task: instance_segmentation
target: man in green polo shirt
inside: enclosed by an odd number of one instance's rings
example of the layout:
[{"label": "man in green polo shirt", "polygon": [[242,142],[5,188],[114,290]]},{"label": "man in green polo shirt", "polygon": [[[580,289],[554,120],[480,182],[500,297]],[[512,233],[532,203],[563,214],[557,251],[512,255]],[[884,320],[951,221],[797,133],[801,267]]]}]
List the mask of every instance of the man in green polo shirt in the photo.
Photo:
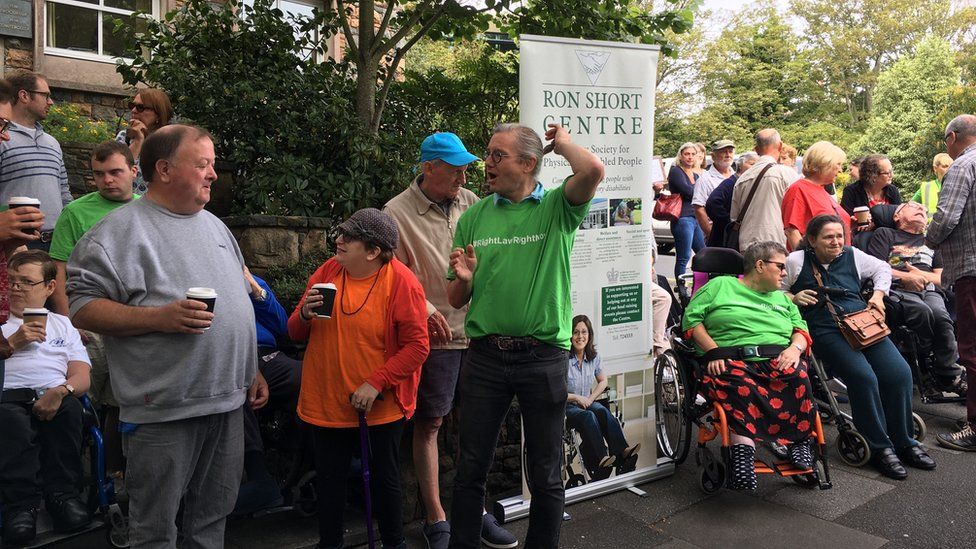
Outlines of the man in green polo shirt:
[{"label": "man in green polo shirt", "polygon": [[[84,234],[110,212],[140,197],[132,193],[133,182],[138,172],[130,149],[123,143],[108,140],[94,148],[91,160],[91,165],[97,190],[69,203],[64,207],[55,227],[49,252],[57,267],[57,283],[55,293],[50,297],[53,310],[59,314],[68,316],[68,299],[65,291],[66,281],[66,264],[75,246]],[[112,393],[104,350],[100,336],[89,332],[82,332],[91,360],[92,397],[98,404],[107,406],[106,419],[110,427],[105,431],[106,455],[106,467],[108,474],[114,478],[117,490],[121,490],[122,464],[121,440],[117,428],[110,428],[118,422],[119,409],[117,401]]]},{"label": "man in green polo shirt", "polygon": [[[567,373],[571,331],[570,257],[575,236],[604,173],[601,161],[586,149],[571,142],[568,131],[552,123],[546,132],[547,150],[533,129],[515,124],[497,126],[484,156],[487,181],[493,194],[470,207],[458,221],[450,263],[448,300],[455,309],[470,303],[464,326],[470,342],[459,384],[465,405],[460,417],[460,454],[453,498],[451,547],[478,548],[485,484],[501,425],[515,395],[521,408],[527,455],[527,482],[532,494],[526,547],[557,548],[564,501],[564,490],[561,479],[563,426],[567,396]],[[543,155],[550,150],[565,158],[573,172],[560,187],[544,191],[537,179]]]}]

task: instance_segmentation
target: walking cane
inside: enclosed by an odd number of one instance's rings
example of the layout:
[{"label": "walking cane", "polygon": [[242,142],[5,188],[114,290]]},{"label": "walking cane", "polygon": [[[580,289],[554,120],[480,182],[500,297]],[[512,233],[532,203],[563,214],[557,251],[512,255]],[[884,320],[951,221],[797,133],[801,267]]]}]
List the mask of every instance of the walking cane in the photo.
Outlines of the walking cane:
[{"label": "walking cane", "polygon": [[372,502],[369,463],[369,452],[368,427],[366,420],[365,412],[359,411],[358,416],[361,453],[361,467],[364,492],[364,498],[367,530],[368,548],[374,549],[375,543],[372,519]]},{"label": "walking cane", "polygon": [[[369,462],[369,449],[368,428],[365,411],[358,411],[359,430],[361,455],[361,471],[363,483],[368,545],[369,549],[375,549],[375,543],[372,519],[372,501]],[[377,396],[377,400],[383,400],[382,394]],[[352,401],[352,395],[350,395],[350,401]]]}]

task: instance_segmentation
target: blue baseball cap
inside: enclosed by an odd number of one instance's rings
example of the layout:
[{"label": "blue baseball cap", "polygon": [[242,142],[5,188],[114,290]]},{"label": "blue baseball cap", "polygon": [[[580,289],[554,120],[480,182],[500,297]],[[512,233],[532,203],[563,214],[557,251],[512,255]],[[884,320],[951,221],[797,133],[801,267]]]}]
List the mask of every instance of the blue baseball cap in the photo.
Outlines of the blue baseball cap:
[{"label": "blue baseball cap", "polygon": [[435,160],[440,160],[453,166],[464,166],[480,159],[469,153],[459,137],[453,133],[447,132],[439,132],[428,136],[423,142],[421,146],[421,162],[425,162]]}]

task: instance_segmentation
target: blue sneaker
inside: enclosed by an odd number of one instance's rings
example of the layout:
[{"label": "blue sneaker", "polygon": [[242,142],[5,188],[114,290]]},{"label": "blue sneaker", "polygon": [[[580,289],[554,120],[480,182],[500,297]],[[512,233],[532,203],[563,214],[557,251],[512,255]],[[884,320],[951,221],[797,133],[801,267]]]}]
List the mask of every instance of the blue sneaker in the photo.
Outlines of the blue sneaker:
[{"label": "blue sneaker", "polygon": [[507,530],[500,526],[495,516],[490,513],[484,513],[482,520],[481,542],[486,546],[495,549],[511,549],[517,547],[519,543],[517,538]]}]

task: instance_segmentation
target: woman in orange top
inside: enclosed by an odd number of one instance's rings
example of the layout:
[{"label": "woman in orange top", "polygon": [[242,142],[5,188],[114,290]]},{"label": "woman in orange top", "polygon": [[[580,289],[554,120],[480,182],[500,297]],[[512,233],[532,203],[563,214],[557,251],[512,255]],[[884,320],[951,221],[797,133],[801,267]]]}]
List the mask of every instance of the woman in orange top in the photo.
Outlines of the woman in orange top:
[{"label": "woman in orange top", "polygon": [[[318,513],[321,548],[342,547],[346,479],[354,449],[359,445],[358,413],[365,412],[369,426],[371,486],[373,505],[384,547],[405,547],[399,469],[399,445],[405,421],[413,415],[421,366],[429,351],[424,290],[412,272],[392,255],[399,241],[395,220],[378,210],[371,208],[358,211],[337,228],[336,254],[311,275],[302,302],[288,320],[289,334],[294,341],[307,340],[298,410],[299,416],[312,426],[319,499]],[[317,310],[324,298],[310,287],[318,283],[333,283],[337,289],[332,312]],[[323,319],[317,313],[332,316]]]}]

